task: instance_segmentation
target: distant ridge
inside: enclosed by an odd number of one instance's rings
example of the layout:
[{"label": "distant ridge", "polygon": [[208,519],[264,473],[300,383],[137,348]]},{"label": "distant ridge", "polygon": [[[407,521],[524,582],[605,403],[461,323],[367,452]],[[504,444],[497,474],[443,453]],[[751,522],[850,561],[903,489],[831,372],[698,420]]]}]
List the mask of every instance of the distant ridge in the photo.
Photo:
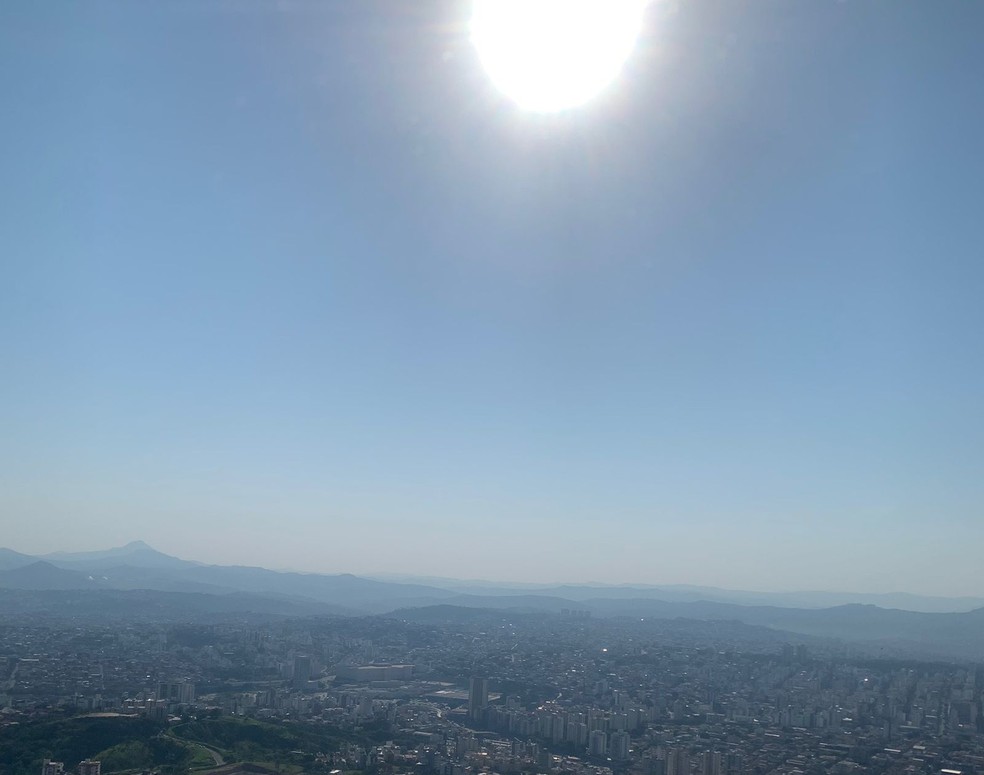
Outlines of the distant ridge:
[{"label": "distant ridge", "polygon": [[0,571],[0,587],[28,590],[65,590],[97,588],[98,584],[94,579],[77,571],[60,568],[50,563],[39,560],[29,564],[20,566],[9,570]]},{"label": "distant ridge", "polygon": [[0,617],[7,619],[15,616],[44,617],[49,620],[79,620],[100,623],[123,621],[164,622],[192,622],[213,623],[218,616],[235,621],[246,619],[268,620],[302,616],[351,616],[355,612],[342,608],[310,601],[287,601],[275,598],[244,594],[220,595],[152,590],[116,590],[98,589],[46,590],[0,589]]},{"label": "distant ridge", "polygon": [[39,558],[24,554],[5,548],[0,548],[0,571],[13,569],[34,563]]},{"label": "distant ridge", "polygon": [[[652,599],[667,602],[694,602],[707,601],[744,605],[818,609],[854,604],[869,604],[881,607],[928,613],[965,612],[984,607],[984,597],[948,597],[917,595],[909,593],[861,593],[814,591],[790,592],[757,592],[687,585],[575,584],[502,585],[485,581],[462,582],[434,577],[422,577],[416,581],[467,595],[544,595],[578,601],[600,598],[619,599]],[[403,582],[410,582],[415,578],[411,576],[398,576]]]},{"label": "distant ridge", "polygon": [[496,597],[536,597],[559,598],[569,603],[600,599],[651,600],[666,602],[714,602],[738,605],[820,609],[855,604],[927,613],[967,612],[984,607],[984,597],[944,597],[899,593],[860,593],[813,591],[791,592],[758,592],[689,585],[609,584],[523,584],[515,582],[464,581],[440,577],[397,575],[383,577],[277,571],[257,567],[212,565],[186,560],[163,553],[139,539],[118,547],[88,552],[55,552],[38,556],[27,555],[10,549],[0,548],[0,571],[9,570],[42,560],[60,568],[88,573],[93,570],[113,571],[116,578],[126,578],[125,589],[139,585],[140,570],[154,569],[161,572],[151,586],[162,583],[168,571],[177,573],[171,580],[207,591],[230,592],[242,588],[251,591],[263,591],[272,586],[289,594],[321,594],[328,578],[333,593],[358,594],[370,598],[384,588],[398,593],[400,598],[419,598],[422,605],[459,596]]},{"label": "distant ridge", "polygon": [[[119,605],[134,615],[180,616],[181,604],[197,616],[208,613],[274,615],[375,615],[420,608],[423,619],[475,609],[503,611],[511,615],[561,615],[565,609],[589,612],[595,620],[618,617],[734,622],[805,635],[883,646],[936,657],[984,660],[984,600],[933,598],[904,595],[869,596],[826,593],[773,594],[736,592],[704,587],[650,587],[570,585],[522,587],[463,582],[455,589],[427,584],[385,581],[352,575],[279,572],[257,567],[206,565],[163,554],[141,540],[104,551],[50,554],[40,558],[0,549],[0,604],[14,605],[17,612],[64,616],[79,615],[80,607],[60,604],[75,595],[96,616],[100,605]],[[871,604],[872,600],[939,606],[980,604],[974,611],[915,611]],[[847,598],[847,604],[821,606],[822,601]],[[805,596],[813,605],[790,605]],[[135,600],[142,600],[147,609],[141,612]]]},{"label": "distant ridge", "polygon": [[142,541],[137,540],[120,547],[103,550],[84,552],[57,552],[41,556],[41,558],[62,567],[95,568],[105,568],[108,561],[115,561],[116,566],[123,564],[146,568],[172,568],[195,566],[199,564],[162,553]]}]

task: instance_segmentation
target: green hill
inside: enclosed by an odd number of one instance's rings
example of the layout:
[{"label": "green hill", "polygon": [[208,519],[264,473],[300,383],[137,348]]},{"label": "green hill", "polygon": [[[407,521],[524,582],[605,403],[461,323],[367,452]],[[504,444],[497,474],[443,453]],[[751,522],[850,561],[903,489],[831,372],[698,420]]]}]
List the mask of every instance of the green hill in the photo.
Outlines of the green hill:
[{"label": "green hill", "polygon": [[321,751],[336,750],[340,743],[353,738],[322,726],[290,722],[268,722],[232,717],[221,717],[186,722],[175,726],[172,731],[175,737],[191,742],[198,742],[226,752],[234,759],[261,761],[292,752],[302,752],[312,755]]},{"label": "green hill", "polygon": [[[64,762],[68,768],[74,769],[78,762],[87,758],[93,758],[126,745],[137,743],[147,746],[164,728],[164,724],[146,719],[133,717],[99,717],[89,716],[13,725],[0,730],[0,771],[6,775],[37,775],[45,758]],[[175,751],[165,751],[166,745],[156,746],[165,757],[174,757]],[[171,763],[167,761],[150,761],[152,765]]]}]

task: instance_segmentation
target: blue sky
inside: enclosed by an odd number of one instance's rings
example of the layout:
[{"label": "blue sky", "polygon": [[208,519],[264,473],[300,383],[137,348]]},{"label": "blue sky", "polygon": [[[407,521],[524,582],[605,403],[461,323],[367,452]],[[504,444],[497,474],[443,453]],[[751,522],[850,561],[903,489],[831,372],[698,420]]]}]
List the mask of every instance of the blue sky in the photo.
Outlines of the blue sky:
[{"label": "blue sky", "polygon": [[713,584],[730,587],[984,594],[978,551],[984,540],[983,204],[984,196],[983,6],[977,2],[656,1],[648,11],[643,37],[618,82],[585,107],[549,117],[521,112],[493,90],[468,42],[466,2],[310,2],[40,3],[16,0],[0,6],[0,363],[0,543],[28,552],[105,547],[140,538],[165,551],[198,560],[335,572],[396,572],[539,581],[578,580]]}]

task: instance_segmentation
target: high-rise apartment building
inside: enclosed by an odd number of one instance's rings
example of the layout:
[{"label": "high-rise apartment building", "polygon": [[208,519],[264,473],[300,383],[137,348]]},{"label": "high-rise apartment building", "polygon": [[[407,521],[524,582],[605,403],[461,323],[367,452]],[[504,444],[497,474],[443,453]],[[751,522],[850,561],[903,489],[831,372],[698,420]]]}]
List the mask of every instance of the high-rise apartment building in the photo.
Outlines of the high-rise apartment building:
[{"label": "high-rise apartment building", "polygon": [[666,751],[665,760],[665,775],[690,775],[691,768],[689,752],[683,749],[672,748]]},{"label": "high-rise apartment building", "polygon": [[595,730],[590,733],[588,749],[590,754],[594,756],[605,756],[607,752],[607,736],[605,732],[601,730]]},{"label": "high-rise apartment building", "polygon": [[610,737],[609,748],[611,757],[617,761],[626,761],[629,757],[629,753],[630,737],[628,733],[620,730],[612,733]]},{"label": "high-rise apartment building", "polygon": [[78,765],[78,775],[101,775],[101,761],[85,760]]},{"label": "high-rise apartment building", "polygon": [[45,759],[43,761],[41,775],[64,775],[64,763]]},{"label": "high-rise apartment building", "polygon": [[566,741],[573,744],[578,748],[582,749],[586,747],[588,739],[589,732],[587,724],[576,720],[570,720],[567,724],[565,737]]},{"label": "high-rise apartment building", "polygon": [[195,684],[190,682],[180,682],[158,683],[157,699],[174,703],[186,704],[193,703],[196,697],[195,688]]}]

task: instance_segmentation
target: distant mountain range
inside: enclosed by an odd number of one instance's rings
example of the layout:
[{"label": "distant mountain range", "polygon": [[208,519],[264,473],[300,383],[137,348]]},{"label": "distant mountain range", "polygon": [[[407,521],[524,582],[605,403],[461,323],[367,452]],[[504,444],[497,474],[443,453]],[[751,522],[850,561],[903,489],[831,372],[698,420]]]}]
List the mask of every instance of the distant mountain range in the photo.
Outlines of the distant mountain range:
[{"label": "distant mountain range", "polygon": [[164,554],[139,541],[105,551],[34,556],[0,548],[0,614],[79,615],[84,611],[112,617],[140,613],[171,619],[182,615],[251,614],[270,616],[330,614],[347,616],[381,614],[431,608],[463,614],[466,609],[490,609],[542,615],[557,614],[566,609],[590,611],[593,616],[737,622],[805,635],[832,638],[945,657],[984,659],[984,599],[923,597],[909,594],[871,595],[814,592],[794,593],[758,593],[685,586],[668,587],[592,585],[519,586],[435,578],[387,580],[350,576],[279,572],[256,567],[205,565]]},{"label": "distant mountain range", "polygon": [[944,597],[924,596],[907,593],[861,593],[814,591],[790,592],[756,592],[687,585],[662,585],[562,584],[506,584],[483,581],[464,581],[437,577],[373,576],[378,579],[399,582],[413,582],[465,594],[519,595],[542,594],[578,601],[604,597],[614,599],[652,598],[668,602],[689,602],[710,601],[742,605],[771,606],[794,608],[824,608],[855,604],[930,613],[966,612],[984,607],[984,597]]}]

